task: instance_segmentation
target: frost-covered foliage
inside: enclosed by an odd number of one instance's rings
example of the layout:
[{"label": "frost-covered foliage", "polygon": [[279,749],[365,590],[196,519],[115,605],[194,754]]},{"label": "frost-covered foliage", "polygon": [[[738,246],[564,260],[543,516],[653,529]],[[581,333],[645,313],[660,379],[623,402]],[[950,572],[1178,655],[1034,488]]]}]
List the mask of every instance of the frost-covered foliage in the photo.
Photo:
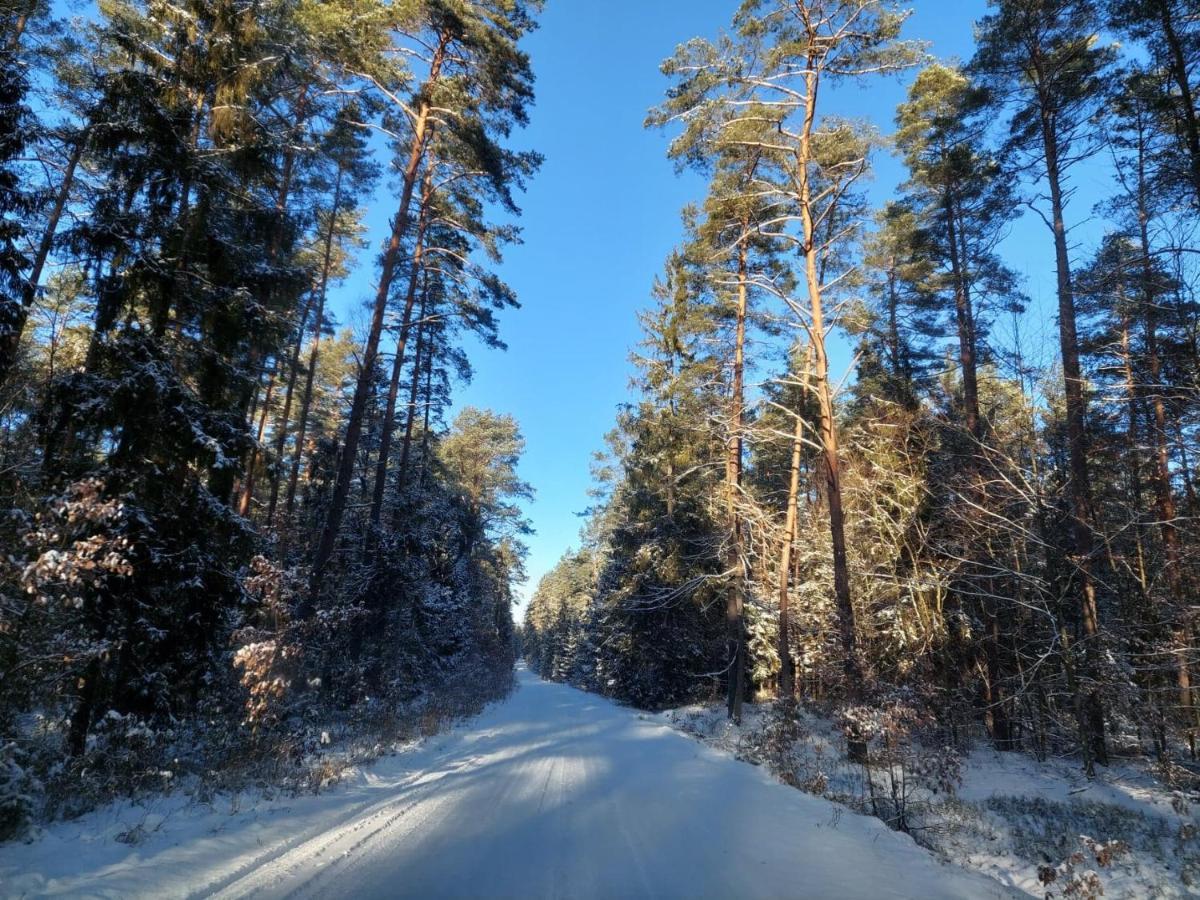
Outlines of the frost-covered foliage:
[{"label": "frost-covered foliage", "polygon": [[[321,746],[323,731],[372,733],[384,742],[413,730],[431,731],[509,690],[514,649],[511,583],[519,563],[520,514],[506,503],[521,486],[513,474],[520,441],[510,420],[473,412],[446,439],[430,442],[439,454],[424,488],[405,497],[411,514],[370,564],[356,563],[310,621],[299,617],[308,585],[301,573],[281,567],[262,554],[251,557],[237,579],[236,606],[221,616],[212,653],[202,656],[181,656],[173,620],[187,606],[187,590],[171,592],[159,580],[175,570],[151,564],[147,535],[125,501],[107,497],[103,484],[92,479],[75,485],[22,524],[22,554],[10,557],[9,573],[20,590],[7,605],[0,647],[15,664],[4,684],[4,722],[25,749],[18,767],[14,744],[5,751],[4,797],[9,834],[46,815],[75,814],[116,795],[168,789],[175,778],[248,769],[285,777]],[[465,473],[456,447],[471,447],[473,467]],[[161,599],[142,602],[144,590]],[[480,486],[496,478],[491,494]],[[194,714],[181,711],[191,697]]]},{"label": "frost-covered foliage", "polygon": [[[1200,713],[1194,586],[1200,582],[1197,477],[1197,262],[1194,224],[1200,181],[1179,182],[1184,159],[1200,178],[1200,139],[1193,114],[1200,35],[1187,3],[995,0],[976,28],[977,53],[965,67],[934,62],[906,37],[907,5],[894,0],[746,3],[720,42],[688,41],[662,67],[671,84],[649,121],[671,130],[670,156],[703,172],[708,190],[684,211],[684,241],[672,252],[641,321],[633,401],[620,412],[581,551],[571,551],[535,595],[524,630],[530,659],[541,673],[651,708],[726,692],[731,720],[742,716],[742,696],[795,698],[850,717],[849,752],[858,757],[916,722],[961,754],[983,735],[997,750],[1076,755],[1088,772],[1126,754],[1197,760]],[[878,211],[863,188],[879,136],[846,120],[827,85],[912,69],[894,121],[906,175]],[[1025,200],[1040,212],[1057,253],[1039,277],[1056,291],[1058,307],[1033,310],[1004,238]],[[1109,172],[1093,247],[1066,239],[1087,211],[1072,208],[1074,167],[1086,159]],[[1052,353],[1028,340],[1051,311],[1061,324]],[[850,372],[832,371],[830,348],[839,335],[854,346]],[[894,717],[896,696],[920,697],[908,725]],[[887,801],[904,821],[902,787]],[[1111,31],[1133,40],[1123,45],[1100,38]]]},{"label": "frost-covered foliage", "polygon": [[[708,695],[719,686],[724,648],[719,589],[721,583],[720,562],[715,553],[718,541],[706,498],[697,490],[679,491],[671,500],[671,517],[666,517],[666,498],[636,470],[629,470],[625,480],[615,484],[610,502],[597,516],[590,545],[563,558],[539,585],[527,611],[523,633],[524,652],[532,667],[546,678],[568,682],[644,708],[661,708]],[[627,427],[641,429],[641,441],[659,440],[652,424],[630,420]],[[637,465],[636,455],[617,461],[618,465]],[[677,446],[671,450],[683,456],[689,451]]]},{"label": "frost-covered foliage", "polygon": [[[948,753],[941,742],[945,732],[912,715],[912,698],[897,697],[894,708],[864,714],[870,721],[858,723],[872,737],[866,763],[852,763],[844,757],[844,724],[813,709],[780,702],[759,705],[739,727],[728,721],[719,706],[690,706],[660,714],[667,724],[744,760],[767,767],[776,778],[800,790],[835,801],[856,812],[880,818],[894,828],[904,828],[919,843],[951,863],[976,869],[1031,896],[1072,897],[1191,897],[1200,889],[1200,834],[1193,811],[1200,798],[1200,784],[1192,775],[1183,788],[1166,785],[1151,764],[1123,762],[1096,779],[1086,779],[1070,759],[1038,760],[1025,754],[978,750],[968,754]],[[894,802],[897,789],[908,799],[901,807]]]},{"label": "frost-covered foliage", "polygon": [[36,820],[38,809],[38,801],[42,787],[38,780],[23,766],[24,756],[14,742],[0,748],[0,841],[22,837]]},{"label": "frost-covered foliage", "polygon": [[[448,423],[453,388],[472,376],[463,337],[500,347],[496,311],[515,306],[515,295],[491,270],[516,236],[514,195],[540,158],[505,146],[532,99],[532,73],[518,39],[535,25],[533,3],[408,4],[400,14],[388,3],[238,5],[221,0],[114,0],[67,22],[55,3],[5,3],[0,11],[0,182],[0,748],[0,840],[45,816],[74,815],[109,798],[165,790],[180,782],[233,783],[242,777],[319,785],[337,776],[320,761],[329,742],[383,745],[415,730],[433,731],[510,689],[514,649],[511,585],[522,577],[525,485],[515,472],[524,444],[512,418],[470,408]],[[332,319],[336,292],[355,266],[371,266],[360,211],[392,152],[405,162],[393,240],[377,271],[376,328],[364,340]],[[392,144],[371,145],[374,127],[393,133]],[[435,60],[413,48],[442,46]],[[419,123],[398,113],[420,108]]]}]

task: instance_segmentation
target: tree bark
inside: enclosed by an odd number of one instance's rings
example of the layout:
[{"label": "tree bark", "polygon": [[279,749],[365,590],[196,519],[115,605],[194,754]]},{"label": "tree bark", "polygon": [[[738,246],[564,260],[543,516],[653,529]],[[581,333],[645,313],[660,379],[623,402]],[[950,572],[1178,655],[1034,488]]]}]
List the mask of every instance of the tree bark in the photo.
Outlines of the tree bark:
[{"label": "tree bark", "polygon": [[[805,277],[809,300],[809,328],[814,367],[814,391],[819,413],[818,433],[826,487],[826,494],[831,536],[834,590],[842,649],[846,697],[852,704],[861,701],[865,684],[865,674],[859,655],[856,615],[853,602],[849,575],[838,434],[826,343],[827,334],[812,195],[810,167],[812,160],[812,135],[815,122],[819,80],[814,61],[810,58],[806,79],[805,115],[796,157],[799,209],[801,215]],[[852,761],[860,762],[866,759],[866,742],[861,734],[854,732],[848,735],[848,755]]]},{"label": "tree bark", "polygon": [[[1183,580],[1183,559],[1176,523],[1178,514],[1171,479],[1167,413],[1162,394],[1162,366],[1158,345],[1156,300],[1150,287],[1151,273],[1146,273],[1148,281],[1144,320],[1146,351],[1152,394],[1150,403],[1154,421],[1154,469],[1153,476],[1160,533],[1166,560],[1164,571],[1171,600],[1172,637],[1175,646],[1176,672],[1180,720],[1192,755],[1196,754],[1197,715],[1193,704],[1189,654],[1193,638],[1193,627],[1189,614],[1189,604]],[[1149,270],[1149,255],[1145,254]]]},{"label": "tree bark", "polygon": [[29,20],[37,11],[41,0],[32,0],[17,16],[13,23],[12,32],[6,44],[6,52],[13,53],[19,48],[20,42],[27,27]]},{"label": "tree bark", "polygon": [[974,311],[966,262],[960,251],[960,233],[953,190],[947,185],[944,203],[944,216],[954,290],[956,327],[963,384],[963,410],[968,431],[977,442],[982,441],[983,433],[978,390],[977,342]]},{"label": "tree bark", "polygon": [[[406,418],[405,430],[397,476],[397,489],[403,491],[407,483],[420,383],[426,348],[427,324],[425,320],[428,313],[429,288],[427,282],[423,288],[419,316],[418,337],[414,355]],[[396,514],[400,513],[397,507]]]},{"label": "tree bark", "polygon": [[802,378],[801,409],[796,410],[791,452],[788,494],[784,534],[781,542],[779,572],[778,602],[779,606],[778,653],[780,660],[780,697],[788,702],[795,698],[795,675],[790,643],[789,597],[793,554],[797,532],[800,480],[805,423],[802,415],[803,404],[807,401],[811,363],[811,349],[807,349],[805,367]]},{"label": "tree bark", "polygon": [[1078,678],[1077,713],[1086,770],[1092,774],[1095,761],[1107,766],[1107,747],[1104,728],[1105,712],[1099,685],[1100,639],[1095,585],[1092,569],[1094,547],[1091,520],[1091,493],[1087,451],[1086,415],[1087,405],[1078,344],[1074,292],[1067,240],[1055,107],[1039,86],[1039,112],[1047,179],[1051,197],[1052,227],[1055,251],[1061,351],[1064,371],[1069,467],[1069,486],[1080,621],[1083,646],[1083,666]]},{"label": "tree bark", "polygon": [[377,358],[385,313],[404,235],[408,228],[412,199],[426,148],[432,108],[427,89],[439,80],[446,55],[449,35],[444,31],[434,52],[428,81],[416,116],[410,154],[403,171],[401,198],[385,253],[369,331],[349,416],[343,449],[328,513],[315,554],[308,599],[299,611],[302,618],[307,618],[315,610],[326,572],[340,534],[342,520],[351,485],[367,401]]},{"label": "tree bark", "polygon": [[274,434],[274,450],[270,475],[271,489],[268,503],[267,520],[267,527],[273,529],[276,515],[280,489],[282,463],[284,455],[296,385],[299,373],[299,361],[308,324],[308,317],[314,305],[314,299],[310,294],[302,312],[288,365],[288,376],[283,407]]},{"label": "tree bark", "polygon": [[733,722],[741,723],[745,689],[746,634],[744,616],[746,586],[749,576],[746,563],[739,506],[741,502],[744,412],[744,361],[748,299],[748,221],[742,220],[738,243],[736,321],[730,403],[730,421],[726,455],[726,509],[729,527],[726,568],[733,575],[726,601],[726,617],[729,667],[727,694],[727,710]]},{"label": "tree bark", "polygon": [[[1182,571],[1183,559],[1176,525],[1177,509],[1171,479],[1167,416],[1162,390],[1162,367],[1158,334],[1158,299],[1154,286],[1156,280],[1151,253],[1146,150],[1143,142],[1139,140],[1137,163],[1137,206],[1141,262],[1144,341],[1152,393],[1150,403],[1154,424],[1153,482],[1162,543],[1166,558],[1165,576],[1172,609],[1167,614],[1172,623],[1172,636],[1175,647],[1176,680],[1180,719],[1191,755],[1196,756],[1196,731],[1200,721],[1193,703],[1189,653],[1194,634]],[[1164,26],[1170,26],[1169,11],[1163,1]],[[1200,151],[1194,159],[1200,162]],[[1185,92],[1185,102],[1191,103]]]},{"label": "tree bark", "polygon": [[258,423],[255,446],[251,450],[242,490],[240,494],[238,506],[238,514],[244,518],[248,515],[253,499],[259,453],[265,433],[266,423],[274,390],[280,367],[278,362],[272,370],[267,385]]},{"label": "tree bark", "polygon": [[333,246],[336,233],[337,219],[342,199],[342,187],[346,166],[340,165],[336,176],[333,202],[331,207],[329,223],[324,242],[322,268],[318,286],[313,335],[306,372],[305,384],[298,418],[296,435],[288,481],[285,506],[285,512],[288,522],[284,530],[285,543],[289,534],[298,482],[298,478],[310,412],[324,326],[324,314],[332,265]]},{"label": "tree bark", "polygon": [[62,183],[54,201],[28,275],[22,288],[20,304],[12,310],[11,316],[3,313],[9,304],[0,307],[0,387],[5,384],[15,364],[29,314],[37,298],[43,272],[53,245],[54,238],[72,188],[76,170],[86,144],[86,131],[78,136],[69,156]]},{"label": "tree bark", "polygon": [[[397,341],[382,426],[370,515],[371,530],[377,533],[380,526],[387,481],[391,450],[395,427],[395,418],[400,382],[418,289],[423,269],[426,231],[430,215],[433,196],[433,166],[427,166],[425,174],[409,282],[401,318],[401,326]],[[377,540],[379,534],[373,534],[371,540]]]},{"label": "tree bark", "polygon": [[425,402],[423,420],[421,464],[419,484],[422,490],[425,486],[429,471],[430,435],[430,426],[433,403],[432,387],[433,375],[433,351],[432,346],[426,354],[425,367]]},{"label": "tree bark", "polygon": [[1200,204],[1200,123],[1197,119],[1195,99],[1188,77],[1189,70],[1183,47],[1177,31],[1169,0],[1158,0],[1159,16],[1170,59],[1166,65],[1180,93],[1180,104],[1185,142],[1189,159],[1189,173],[1199,206]]}]

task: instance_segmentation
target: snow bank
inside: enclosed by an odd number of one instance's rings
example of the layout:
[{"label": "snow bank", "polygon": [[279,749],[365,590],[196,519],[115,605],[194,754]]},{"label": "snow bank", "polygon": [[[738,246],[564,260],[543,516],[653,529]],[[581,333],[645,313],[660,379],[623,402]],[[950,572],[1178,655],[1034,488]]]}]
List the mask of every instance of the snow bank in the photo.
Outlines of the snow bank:
[{"label": "snow bank", "polygon": [[[914,837],[942,859],[985,874],[1011,888],[1035,896],[1102,896],[1110,898],[1167,898],[1200,897],[1200,822],[1195,811],[1199,798],[1163,785],[1146,762],[1123,762],[1101,770],[1096,779],[1086,779],[1075,760],[1052,759],[1040,762],[1025,754],[975,750],[962,760],[957,788],[950,793],[911,781],[906,788],[915,796]],[[805,790],[862,809],[871,808],[863,767],[846,763],[834,724],[808,710],[798,711],[798,739],[783,762],[773,756],[770,741],[771,716],[767,706],[748,707],[741,727],[728,721],[721,706],[696,705],[663,712],[654,718],[734,757],[769,765],[780,778]],[[886,791],[886,776],[876,772],[876,791]]]}]

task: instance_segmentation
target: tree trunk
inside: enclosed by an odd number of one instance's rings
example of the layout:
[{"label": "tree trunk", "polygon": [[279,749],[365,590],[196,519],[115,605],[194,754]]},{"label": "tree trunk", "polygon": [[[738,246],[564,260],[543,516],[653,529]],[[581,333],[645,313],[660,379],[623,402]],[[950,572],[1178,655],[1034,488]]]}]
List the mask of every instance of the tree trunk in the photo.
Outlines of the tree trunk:
[{"label": "tree trunk", "polygon": [[[837,426],[826,345],[827,329],[823,304],[823,287],[820,276],[820,249],[817,244],[811,187],[812,135],[816,117],[818,79],[814,60],[810,59],[806,80],[805,116],[796,157],[799,208],[803,229],[803,253],[805,260],[805,279],[809,298],[810,332],[814,366],[814,391],[819,413],[818,433],[825,479],[832,548],[834,590],[842,648],[846,698],[853,704],[862,700],[865,683],[865,673],[859,655],[856,615],[853,603],[849,575]],[[855,731],[848,735],[848,755],[853,762],[866,761],[867,747],[865,738]]]},{"label": "tree trunk", "polygon": [[948,186],[944,205],[945,221],[954,289],[956,325],[959,347],[959,360],[962,371],[963,391],[963,411],[967,428],[975,442],[981,442],[983,435],[978,389],[977,345],[975,320],[966,261],[960,251],[960,237],[953,191]]},{"label": "tree trunk", "polygon": [[265,433],[265,429],[275,385],[280,367],[278,362],[273,369],[268,381],[258,423],[255,446],[251,450],[243,486],[238,503],[238,514],[244,518],[248,515],[253,499],[259,453]]},{"label": "tree trunk", "polygon": [[[418,336],[413,362],[404,436],[397,478],[398,490],[403,491],[407,483],[417,406],[419,396],[421,375],[426,351],[427,324],[425,320],[428,313],[429,288],[427,282],[423,288],[419,317]],[[400,513],[397,507],[396,514]]]},{"label": "tree trunk", "polygon": [[20,304],[16,306],[6,303],[0,306],[0,388],[4,385],[15,364],[29,313],[37,299],[43,272],[53,245],[54,238],[72,188],[76,169],[81,158],[86,141],[86,131],[78,136],[71,151],[60,188],[51,209],[28,275],[22,288]]},{"label": "tree trunk", "polygon": [[1200,500],[1197,495],[1193,474],[1187,447],[1188,443],[1181,422],[1177,420],[1175,424],[1173,439],[1179,454],[1180,474],[1182,478],[1185,492],[1185,497],[1188,510],[1193,512],[1200,507]]},{"label": "tree trunk", "polygon": [[433,352],[431,347],[426,355],[425,366],[425,402],[423,422],[421,462],[419,485],[424,489],[429,470],[430,436],[430,426],[433,403],[432,389],[433,373]]},{"label": "tree trunk", "polygon": [[779,606],[778,653],[780,660],[780,697],[786,701],[795,699],[795,675],[790,643],[789,596],[793,553],[797,532],[800,478],[805,424],[802,413],[803,404],[807,401],[812,350],[808,348],[802,381],[801,408],[795,411],[795,418],[789,476],[789,485],[784,534],[781,542],[779,572],[778,602]]},{"label": "tree trunk", "polygon": [[[964,422],[974,444],[967,470],[971,488],[983,509],[987,506],[986,492],[981,474],[986,428],[980,409],[978,378],[978,340],[965,224],[961,221],[954,183],[946,183],[943,204],[944,220],[954,293],[956,329],[959,347],[959,360],[962,373]],[[985,559],[985,572],[981,575],[984,585],[983,614],[988,624],[983,636],[983,662],[986,672],[986,719],[994,746],[999,750],[1015,749],[1001,658],[1001,620],[1006,617],[992,573],[998,569]]]},{"label": "tree trunk", "polygon": [[[1143,483],[1140,456],[1140,438],[1138,422],[1138,389],[1133,369],[1133,353],[1131,343],[1131,320],[1124,310],[1121,314],[1120,334],[1122,369],[1124,384],[1126,415],[1126,446],[1129,457],[1128,472],[1130,491],[1137,520],[1135,524],[1135,544],[1137,577],[1143,599],[1148,595],[1148,580],[1146,572],[1142,517],[1143,501]],[[1118,301],[1124,307],[1126,303],[1123,284],[1124,274],[1120,273],[1122,284]]]},{"label": "tree trunk", "polygon": [[102,671],[99,658],[94,658],[88,664],[79,680],[79,692],[69,724],[67,740],[68,753],[73,758],[81,757],[86,749],[87,738],[94,715],[96,702],[98,698]]},{"label": "tree trunk", "polygon": [[1154,480],[1157,514],[1166,561],[1164,571],[1171,600],[1170,616],[1175,647],[1179,716],[1192,756],[1196,753],[1197,716],[1193,704],[1189,655],[1193,637],[1193,627],[1189,614],[1189,603],[1183,580],[1183,560],[1176,522],[1178,514],[1171,481],[1170,456],[1167,435],[1167,414],[1162,394],[1162,366],[1158,347],[1156,301],[1149,289],[1145,305],[1145,334],[1147,359],[1152,390],[1151,407],[1154,420]]},{"label": "tree trunk", "polygon": [[401,318],[401,326],[396,346],[382,427],[370,514],[371,541],[377,540],[385,494],[392,442],[395,429],[395,416],[400,382],[418,289],[422,273],[426,231],[431,210],[430,206],[433,198],[433,166],[428,166],[425,174],[409,282]]},{"label": "tree trunk", "polygon": [[32,0],[17,16],[12,27],[12,32],[6,46],[6,52],[12,53],[18,49],[20,42],[27,27],[29,20],[37,11],[41,0]]},{"label": "tree trunk", "polygon": [[726,568],[732,575],[726,602],[726,617],[729,667],[727,697],[728,716],[735,722],[741,723],[745,686],[746,634],[744,615],[746,586],[749,576],[745,555],[739,506],[741,502],[744,410],[744,359],[748,297],[748,222],[743,219],[738,243],[737,272],[738,279],[735,336],[730,404],[730,421],[726,457],[726,508],[729,527]]},{"label": "tree trunk", "polygon": [[1197,120],[1196,106],[1188,76],[1189,69],[1185,53],[1175,25],[1169,0],[1158,0],[1160,19],[1170,58],[1166,65],[1180,93],[1180,108],[1182,115],[1183,136],[1189,159],[1189,172],[1198,205],[1200,203],[1200,124]]},{"label": "tree trunk", "polygon": [[[403,239],[408,227],[411,203],[420,169],[425,153],[432,109],[428,99],[423,99],[417,112],[409,158],[404,168],[401,196],[388,245],[385,251],[370,327],[348,420],[343,451],[327,516],[315,554],[308,600],[299,611],[302,618],[307,618],[315,609],[327,569],[339,537],[344,511],[351,486],[367,400],[376,363],[388,299]],[[446,53],[449,36],[444,32],[434,53],[427,86],[438,81]]]},{"label": "tree trunk", "polygon": [[1055,250],[1061,350],[1064,370],[1069,466],[1069,485],[1079,608],[1083,647],[1083,664],[1078,675],[1077,714],[1086,771],[1092,774],[1094,761],[1107,766],[1107,748],[1104,727],[1105,714],[1099,683],[1100,640],[1097,605],[1092,567],[1094,547],[1090,513],[1091,495],[1087,456],[1086,401],[1078,344],[1074,295],[1066,232],[1055,111],[1047,98],[1041,97],[1040,115],[1047,179],[1051,197],[1052,223]]},{"label": "tree trunk", "polygon": [[267,518],[267,528],[273,528],[276,514],[280,490],[282,462],[284,455],[296,385],[299,373],[299,361],[308,324],[308,317],[314,305],[314,298],[310,295],[303,309],[288,365],[288,376],[283,407],[274,434],[274,450],[270,475],[271,488],[268,505]]},{"label": "tree trunk", "polygon": [[290,532],[290,522],[293,514],[299,474],[311,405],[324,325],[324,314],[332,265],[332,253],[337,224],[337,218],[342,199],[342,185],[345,173],[345,165],[340,165],[336,176],[334,194],[329,223],[324,243],[322,267],[318,288],[312,344],[307,365],[305,384],[297,424],[297,429],[286,494],[285,512],[288,522],[284,530],[285,544]]}]

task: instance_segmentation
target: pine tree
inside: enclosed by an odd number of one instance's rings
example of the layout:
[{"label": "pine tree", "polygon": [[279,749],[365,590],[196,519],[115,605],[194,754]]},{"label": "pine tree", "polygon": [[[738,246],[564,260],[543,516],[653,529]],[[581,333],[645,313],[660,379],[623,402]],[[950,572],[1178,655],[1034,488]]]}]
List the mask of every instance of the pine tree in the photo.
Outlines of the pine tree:
[{"label": "pine tree", "polygon": [[[848,124],[822,118],[822,89],[839,81],[904,69],[918,59],[917,48],[897,39],[906,14],[891,2],[845,3],[834,0],[765,1],[744,3],[735,20],[736,36],[716,45],[694,40],[665,68],[668,74],[678,73],[682,83],[675,89],[672,105],[691,127],[704,130],[707,118],[700,113],[712,107],[750,105],[749,120],[762,120],[761,131],[776,131],[769,144],[762,137],[732,138],[750,152],[757,147],[776,147],[783,181],[775,201],[784,209],[771,233],[790,242],[804,257],[805,302],[792,307],[805,316],[805,327],[813,352],[812,386],[820,411],[819,440],[823,450],[835,580],[848,692],[858,697],[866,677],[858,643],[855,609],[850,590],[841,481],[841,460],[827,346],[832,321],[826,303],[828,285],[821,282],[823,257],[840,250],[848,229],[826,238],[823,227],[867,167],[870,141]],[[740,115],[717,119],[717,128],[742,126]],[[861,741],[853,740],[854,755],[862,755]]]},{"label": "pine tree", "polygon": [[30,280],[36,280],[27,271],[31,264],[22,245],[29,215],[36,205],[36,198],[26,190],[20,163],[35,125],[34,115],[25,101],[29,89],[27,68],[20,50],[20,38],[26,25],[30,11],[28,3],[8,4],[2,11],[6,34],[11,35],[0,50],[0,387],[17,359],[17,351],[31,302]]},{"label": "pine tree", "polygon": [[409,27],[416,41],[432,49],[427,68],[411,104],[410,134],[402,152],[400,199],[384,254],[360,374],[348,420],[339,471],[327,518],[314,558],[309,614],[318,599],[324,577],[338,541],[364,421],[372,374],[376,365],[388,302],[412,216],[412,204],[432,134],[437,128],[464,129],[467,138],[482,146],[495,145],[517,124],[523,124],[532,94],[532,77],[527,56],[516,47],[520,37],[533,28],[537,3],[494,3],[473,1],[444,6],[440,3],[418,4]]},{"label": "pine tree", "polygon": [[[1014,215],[1016,204],[1011,182],[1002,175],[1000,164],[984,147],[985,126],[980,114],[986,107],[984,96],[961,71],[936,65],[921,71],[897,113],[897,139],[912,178],[907,191],[920,218],[920,251],[934,270],[926,285],[924,304],[939,318],[952,309],[952,333],[956,334],[961,392],[959,408],[966,431],[964,480],[960,490],[970,495],[968,502],[985,508],[991,503],[989,483],[1001,485],[1006,481],[989,470],[1002,461],[987,459],[988,426],[980,405],[980,369],[988,360],[987,338],[989,319],[998,310],[1013,313],[1021,307],[1013,276],[994,251]],[[988,638],[984,646],[988,720],[997,748],[1013,748],[1001,662],[1001,634],[1012,614],[1001,598],[1008,592],[994,575],[1003,568],[983,553],[960,573],[960,595],[977,597]],[[928,322],[935,334],[941,322]]]},{"label": "pine tree", "polygon": [[1061,351],[1065,383],[1065,412],[1068,435],[1069,485],[1072,508],[1072,557],[1076,567],[1080,645],[1064,649],[1067,666],[1075,671],[1078,721],[1088,772],[1096,761],[1106,765],[1105,714],[1100,670],[1101,635],[1094,569],[1095,542],[1088,451],[1086,388],[1080,363],[1073,280],[1068,241],[1065,180],[1072,165],[1095,151],[1096,134],[1092,119],[1112,53],[1098,44],[1099,19],[1092,4],[1078,0],[994,0],[995,13],[981,21],[977,39],[980,45],[971,66],[992,95],[996,110],[1006,103],[1013,104],[1008,150],[1029,155],[1035,162],[1050,196],[1050,211],[1045,218],[1054,238]]},{"label": "pine tree", "polygon": [[1154,103],[1160,118],[1159,128],[1171,138],[1165,158],[1164,174],[1166,183],[1183,187],[1195,203],[1200,204],[1200,113],[1197,108],[1200,91],[1195,74],[1200,56],[1200,28],[1193,10],[1185,0],[1133,0],[1129,2],[1110,1],[1107,5],[1109,19],[1115,27],[1144,43],[1150,52],[1156,80],[1161,84]]}]

